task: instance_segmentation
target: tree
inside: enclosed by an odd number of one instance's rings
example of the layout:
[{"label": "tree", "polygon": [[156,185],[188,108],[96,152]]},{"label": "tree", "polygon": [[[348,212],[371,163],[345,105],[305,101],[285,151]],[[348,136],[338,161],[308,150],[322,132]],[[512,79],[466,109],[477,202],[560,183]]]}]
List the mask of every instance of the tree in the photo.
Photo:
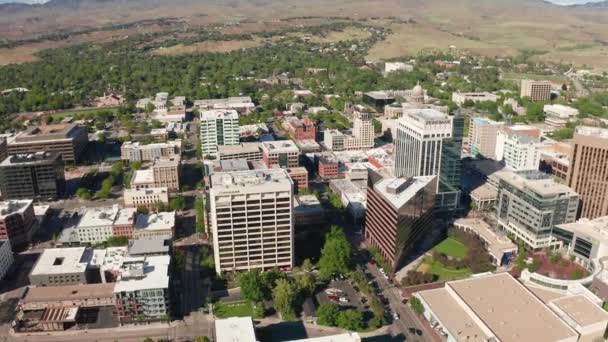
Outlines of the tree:
[{"label": "tree", "polygon": [[106,142],[106,136],[104,132],[101,132],[97,133],[97,141],[101,142],[102,143]]},{"label": "tree", "polygon": [[197,336],[195,340],[197,342],[211,342],[209,338],[206,336]]},{"label": "tree", "polygon": [[321,257],[318,264],[321,278],[324,279],[328,279],[334,275],[339,274],[347,274],[351,269],[352,248],[350,244],[347,240],[342,229],[337,226],[332,226],[330,231],[326,236],[326,240],[323,248],[321,251]]},{"label": "tree", "polygon": [[80,198],[84,200],[88,200],[91,198],[91,194],[89,190],[85,188],[78,188],[76,191],[75,195]]},{"label": "tree", "polygon": [[316,287],[316,282],[315,278],[312,274],[308,273],[300,273],[295,276],[294,280],[299,292],[303,294],[304,296],[308,296],[313,294]]},{"label": "tree", "polygon": [[109,247],[113,247],[126,246],[128,243],[128,238],[125,236],[110,236],[106,241],[106,246]]},{"label": "tree", "polygon": [[280,279],[276,281],[276,286],[272,292],[272,296],[274,301],[275,307],[280,314],[283,320],[292,320],[296,318],[294,307],[295,301],[297,297],[297,290],[295,286],[285,279]]},{"label": "tree", "polygon": [[319,325],[332,326],[336,326],[336,322],[340,313],[340,309],[337,305],[330,303],[323,303],[318,307],[317,312],[317,322]]},{"label": "tree", "polygon": [[349,309],[340,312],[338,316],[336,321],[336,325],[341,328],[352,331],[357,331],[362,329],[363,325],[363,317],[362,312],[354,309]]},{"label": "tree", "polygon": [[540,265],[540,263],[537,259],[533,259],[532,263],[529,265],[528,266],[528,270],[531,272],[535,272],[539,269]]},{"label": "tree", "polygon": [[121,173],[123,169],[123,165],[122,162],[118,161],[112,164],[110,173],[113,177],[117,177]]},{"label": "tree", "polygon": [[179,196],[170,200],[169,205],[170,209],[176,211],[181,211],[185,209],[186,207],[186,201],[184,197],[183,196]]},{"label": "tree", "polygon": [[196,232],[201,233],[205,232],[205,225],[204,221],[205,213],[205,204],[203,199],[199,197],[197,197],[195,201],[194,206],[196,214]]},{"label": "tree", "polygon": [[307,272],[311,272],[314,268],[314,264],[312,263],[310,259],[306,258],[303,262],[301,266],[302,269]]},{"label": "tree", "polygon": [[260,272],[256,270],[254,270],[244,273],[239,276],[238,281],[241,291],[243,298],[253,302],[260,302],[264,300],[265,294],[265,285],[262,276]]},{"label": "tree", "polygon": [[420,315],[422,315],[423,314],[425,310],[423,305],[419,299],[417,297],[413,296],[409,299],[409,304],[413,311]]},{"label": "tree", "polygon": [[148,103],[147,105],[146,103],[145,109],[145,113],[149,114],[153,112],[156,108],[154,104],[152,103]]}]

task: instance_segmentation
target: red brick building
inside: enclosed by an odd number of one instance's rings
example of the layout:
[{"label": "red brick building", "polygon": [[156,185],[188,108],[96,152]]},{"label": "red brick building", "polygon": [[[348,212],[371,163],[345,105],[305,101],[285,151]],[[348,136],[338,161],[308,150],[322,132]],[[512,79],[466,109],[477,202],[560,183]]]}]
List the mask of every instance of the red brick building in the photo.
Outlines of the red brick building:
[{"label": "red brick building", "polygon": [[294,183],[295,187],[299,190],[308,189],[308,173],[305,167],[296,167],[288,170],[288,173],[290,177]]},{"label": "red brick building", "polygon": [[29,242],[34,228],[36,224],[35,214],[32,200],[12,200],[4,202],[0,202],[0,240],[10,240],[13,247]]},{"label": "red brick building", "polygon": [[299,119],[296,117],[290,117],[286,119],[284,126],[292,137],[297,140],[312,139],[313,141],[316,137],[316,129],[313,122],[308,118]]},{"label": "red brick building", "polygon": [[318,174],[321,178],[326,179],[336,178],[339,177],[339,161],[335,159],[325,156],[320,156],[318,159]]}]

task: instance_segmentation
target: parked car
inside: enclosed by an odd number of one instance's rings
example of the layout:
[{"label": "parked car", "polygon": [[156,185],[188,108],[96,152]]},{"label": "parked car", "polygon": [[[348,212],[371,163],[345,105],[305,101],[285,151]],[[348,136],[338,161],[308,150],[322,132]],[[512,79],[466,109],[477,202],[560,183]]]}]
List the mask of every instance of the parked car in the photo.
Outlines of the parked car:
[{"label": "parked car", "polygon": [[408,300],[409,299],[403,299],[402,302],[402,304],[407,304]]},{"label": "parked car", "polygon": [[375,265],[376,263],[377,262],[373,259],[371,259],[367,262],[371,265]]},{"label": "parked car", "polygon": [[338,296],[334,295],[329,295],[328,298],[329,300],[334,301],[339,301],[340,298]]},{"label": "parked car", "polygon": [[350,301],[345,297],[340,297],[339,300],[339,302],[343,303],[347,303]]},{"label": "parked car", "polygon": [[393,315],[392,315],[394,320],[399,320],[399,316],[398,313],[393,313]]}]

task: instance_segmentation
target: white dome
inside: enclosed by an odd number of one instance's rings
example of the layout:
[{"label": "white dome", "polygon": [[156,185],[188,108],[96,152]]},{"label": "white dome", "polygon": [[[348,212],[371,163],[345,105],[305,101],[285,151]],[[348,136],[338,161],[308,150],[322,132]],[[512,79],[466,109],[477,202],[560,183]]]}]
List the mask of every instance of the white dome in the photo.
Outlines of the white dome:
[{"label": "white dome", "polygon": [[424,96],[424,92],[422,87],[418,84],[413,88],[412,93],[412,95],[415,96]]}]

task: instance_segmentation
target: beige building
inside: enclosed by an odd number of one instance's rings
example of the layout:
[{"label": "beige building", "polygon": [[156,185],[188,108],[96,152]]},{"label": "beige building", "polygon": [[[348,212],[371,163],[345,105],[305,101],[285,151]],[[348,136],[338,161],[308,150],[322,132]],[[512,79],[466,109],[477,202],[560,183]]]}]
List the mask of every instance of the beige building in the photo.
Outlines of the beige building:
[{"label": "beige building", "polygon": [[371,113],[359,111],[354,111],[353,127],[351,131],[346,134],[335,129],[326,129],[324,132],[324,143],[325,147],[333,151],[370,149],[374,147],[374,138],[375,136]]},{"label": "beige building", "polygon": [[74,248],[53,248],[45,249],[40,255],[29,276],[30,284],[37,286],[55,286],[85,284],[87,283],[87,271],[92,255],[91,251],[83,247],[78,247]]},{"label": "beige building", "polygon": [[469,143],[471,155],[474,157],[481,155],[487,158],[494,158],[496,149],[497,137],[498,133],[503,126],[504,128],[504,122],[499,122],[480,117],[472,118],[469,122]]},{"label": "beige building", "polygon": [[58,152],[62,157],[65,162],[76,162],[88,144],[88,134],[85,128],[75,124],[58,124],[54,125],[50,125],[31,127],[15,136],[8,138],[8,154],[28,154],[38,152]]},{"label": "beige building", "polygon": [[137,189],[124,189],[124,202],[125,206],[130,207],[146,207],[150,208],[154,206],[159,203],[168,204],[169,200],[168,193],[168,188],[164,187],[157,188],[152,188],[136,190]]},{"label": "beige building", "polygon": [[297,145],[292,140],[285,140],[281,141],[268,141],[262,143],[263,160],[268,168],[274,168],[278,167],[283,168],[295,168],[299,166],[300,162],[300,151]]},{"label": "beige building", "polygon": [[579,126],[576,130],[573,139],[573,151],[570,160],[570,165],[568,177],[568,185],[581,196],[581,204],[580,217],[591,219],[608,215],[608,129],[599,128],[584,126]]},{"label": "beige building", "polygon": [[115,303],[113,293],[115,283],[101,283],[97,284],[91,284],[69,285],[49,287],[29,287],[24,296],[19,302],[20,309],[25,311],[34,310],[41,310],[49,308],[76,307],[94,307],[113,306]]},{"label": "beige building", "polygon": [[521,90],[520,97],[529,97],[533,101],[549,101],[551,97],[551,90],[552,86],[550,81],[541,81],[525,79],[521,81]]},{"label": "beige building", "polygon": [[154,182],[154,187],[162,187],[167,188],[172,191],[177,191],[180,187],[180,167],[181,161],[179,157],[174,157],[167,159],[156,159],[152,167]]},{"label": "beige building", "polygon": [[478,92],[466,93],[454,92],[452,95],[452,101],[459,105],[463,105],[466,101],[479,102],[484,102],[488,101],[493,102],[497,102],[499,97],[497,95],[487,92]]},{"label": "beige building", "polygon": [[211,176],[210,201],[210,220],[213,239],[215,265],[217,273],[256,269],[268,270],[275,267],[288,269],[293,267],[293,203],[294,185],[286,171],[282,169],[246,171],[223,173],[217,173]]},{"label": "beige building", "polygon": [[218,155],[218,160],[244,159],[248,161],[259,161],[263,160],[262,145],[260,142],[247,142],[236,145],[222,145],[217,147]]},{"label": "beige building", "polygon": [[158,158],[169,158],[179,156],[181,155],[182,145],[181,140],[176,140],[163,143],[157,143],[144,145],[138,142],[125,142],[121,147],[121,160],[128,161],[134,162],[139,161],[152,161]]}]

